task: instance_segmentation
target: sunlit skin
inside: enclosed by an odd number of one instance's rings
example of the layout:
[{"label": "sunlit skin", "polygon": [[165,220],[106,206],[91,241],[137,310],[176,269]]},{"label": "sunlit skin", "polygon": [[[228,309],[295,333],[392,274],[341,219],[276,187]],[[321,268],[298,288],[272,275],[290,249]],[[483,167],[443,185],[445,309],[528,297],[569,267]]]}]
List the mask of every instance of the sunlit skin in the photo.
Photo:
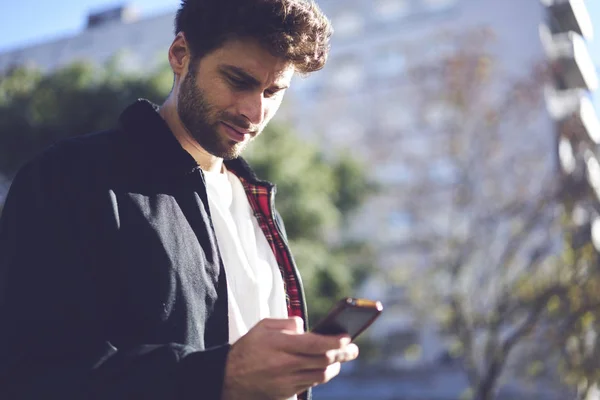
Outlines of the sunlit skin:
[{"label": "sunlit skin", "polygon": [[205,55],[192,66],[190,51],[184,36],[181,32],[173,42],[169,50],[169,61],[175,76],[174,86],[170,94],[160,109],[161,114],[184,149],[191,154],[203,170],[215,172],[222,171],[223,159],[232,159],[238,157],[249,142],[258,136],[277,111],[294,74],[294,67],[289,63],[272,55],[254,39],[236,39],[227,41],[219,48]]}]

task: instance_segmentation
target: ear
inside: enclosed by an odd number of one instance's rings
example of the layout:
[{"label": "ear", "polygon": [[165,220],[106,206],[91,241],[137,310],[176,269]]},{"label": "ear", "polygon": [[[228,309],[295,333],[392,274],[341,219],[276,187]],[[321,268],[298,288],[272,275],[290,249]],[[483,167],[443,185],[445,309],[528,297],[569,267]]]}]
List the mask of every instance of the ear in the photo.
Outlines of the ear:
[{"label": "ear", "polygon": [[180,76],[186,72],[191,58],[190,50],[186,40],[183,32],[179,32],[173,41],[169,49],[168,56],[169,62],[173,72],[176,76]]}]

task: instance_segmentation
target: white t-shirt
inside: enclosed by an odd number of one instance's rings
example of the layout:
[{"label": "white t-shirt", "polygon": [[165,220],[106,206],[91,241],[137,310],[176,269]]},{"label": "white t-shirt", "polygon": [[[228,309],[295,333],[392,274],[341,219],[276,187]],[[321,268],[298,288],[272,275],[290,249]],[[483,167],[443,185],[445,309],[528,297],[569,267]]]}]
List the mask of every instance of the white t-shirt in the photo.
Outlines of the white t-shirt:
[{"label": "white t-shirt", "polygon": [[227,278],[229,313],[229,342],[232,344],[263,318],[287,318],[288,315],[283,281],[280,270],[270,246],[254,215],[240,180],[232,172],[220,173],[204,172],[211,215],[221,256],[223,260]]}]

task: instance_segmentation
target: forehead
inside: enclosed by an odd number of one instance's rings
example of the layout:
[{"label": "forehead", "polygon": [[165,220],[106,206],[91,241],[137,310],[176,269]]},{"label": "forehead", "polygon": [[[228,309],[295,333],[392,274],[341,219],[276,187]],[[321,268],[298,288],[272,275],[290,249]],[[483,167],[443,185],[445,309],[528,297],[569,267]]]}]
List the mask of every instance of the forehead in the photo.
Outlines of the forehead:
[{"label": "forehead", "polygon": [[265,84],[280,83],[289,83],[295,71],[293,64],[287,60],[274,56],[267,50],[255,39],[230,39],[217,49],[204,56],[200,61],[201,65],[207,65],[217,69],[223,66],[229,65],[243,70]]}]

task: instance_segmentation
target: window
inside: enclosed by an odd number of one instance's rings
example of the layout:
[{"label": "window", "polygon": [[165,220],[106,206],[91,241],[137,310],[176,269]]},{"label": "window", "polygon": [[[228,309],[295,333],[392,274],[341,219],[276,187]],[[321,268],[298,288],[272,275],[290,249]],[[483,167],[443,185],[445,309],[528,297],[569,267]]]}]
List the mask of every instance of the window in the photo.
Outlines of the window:
[{"label": "window", "polygon": [[348,12],[350,11],[337,15],[339,16],[333,18],[333,26],[335,30],[336,36],[340,37],[344,37],[356,35],[362,32],[364,28],[364,20],[361,15],[354,12]]},{"label": "window", "polygon": [[410,5],[409,0],[378,0],[375,6],[375,12],[379,20],[391,20],[403,17],[410,13]]}]

